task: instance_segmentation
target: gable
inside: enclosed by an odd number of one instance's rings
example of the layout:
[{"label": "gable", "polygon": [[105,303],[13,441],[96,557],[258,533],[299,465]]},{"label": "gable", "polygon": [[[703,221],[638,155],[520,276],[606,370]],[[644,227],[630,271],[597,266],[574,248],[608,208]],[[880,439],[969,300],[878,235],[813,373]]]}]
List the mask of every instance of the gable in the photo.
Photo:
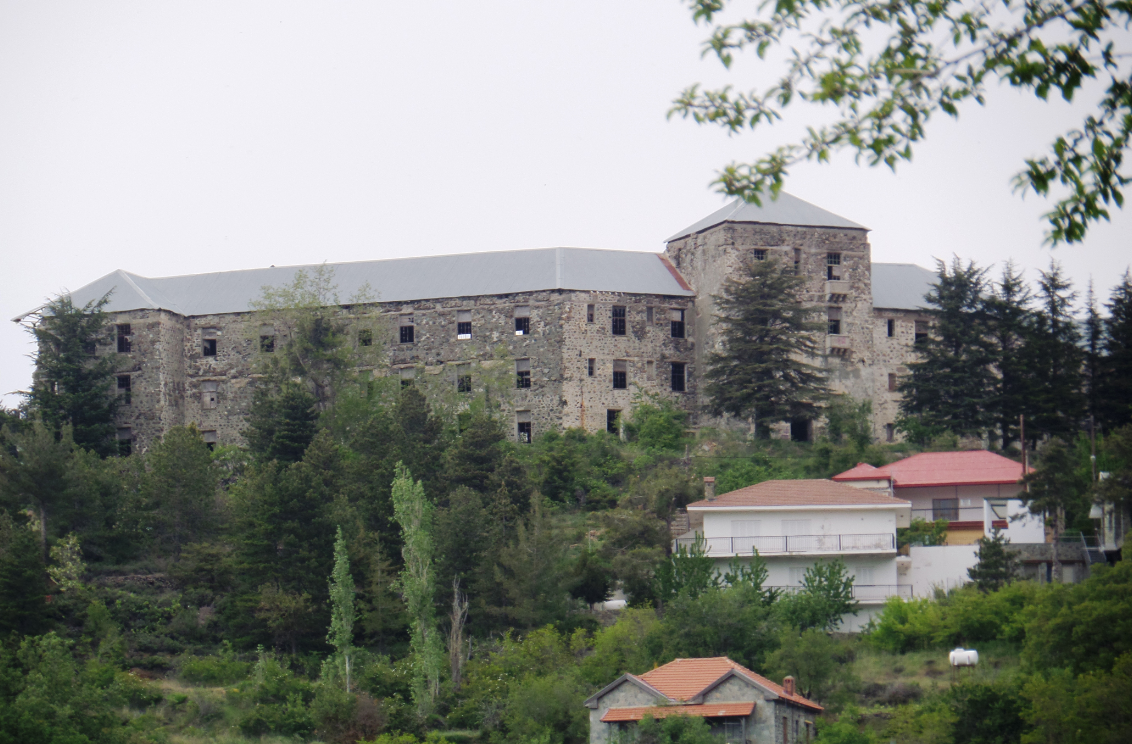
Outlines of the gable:
[{"label": "gable", "polygon": [[761,687],[744,675],[736,672],[731,674],[721,682],[712,687],[703,695],[702,702],[706,704],[714,704],[728,702],[741,702],[762,700],[768,696],[773,696],[772,691]]},{"label": "gable", "polygon": [[621,677],[589,698],[585,703],[587,707],[592,708],[607,709],[613,707],[634,707],[655,705],[660,701],[668,701],[664,695],[633,675],[626,674]]}]

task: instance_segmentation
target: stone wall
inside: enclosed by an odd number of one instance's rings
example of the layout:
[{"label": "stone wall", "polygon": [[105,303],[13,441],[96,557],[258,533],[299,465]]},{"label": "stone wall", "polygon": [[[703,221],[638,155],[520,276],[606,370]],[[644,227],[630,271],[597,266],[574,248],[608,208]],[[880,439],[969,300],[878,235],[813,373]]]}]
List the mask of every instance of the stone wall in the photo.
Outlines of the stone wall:
[{"label": "stone wall", "polygon": [[[873,399],[873,433],[877,441],[883,442],[888,439],[888,425],[894,426],[899,414],[900,393],[889,389],[889,375],[896,375],[895,381],[897,385],[909,371],[908,364],[917,358],[914,343],[916,323],[930,324],[932,318],[927,312],[880,308],[875,310],[873,323],[874,373],[876,377],[875,393]],[[893,320],[893,336],[888,336],[888,320]]]}]

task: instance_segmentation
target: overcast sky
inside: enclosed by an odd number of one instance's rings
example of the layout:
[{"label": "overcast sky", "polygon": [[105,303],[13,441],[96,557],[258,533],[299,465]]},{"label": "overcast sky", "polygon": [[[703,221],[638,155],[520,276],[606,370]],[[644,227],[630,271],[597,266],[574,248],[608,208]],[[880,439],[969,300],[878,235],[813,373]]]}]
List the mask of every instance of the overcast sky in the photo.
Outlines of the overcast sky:
[{"label": "overcast sky", "polygon": [[[119,268],[150,277],[265,266],[555,246],[661,251],[664,239],[727,202],[709,186],[715,170],[734,159],[753,158],[800,131],[808,113],[769,132],[736,137],[666,116],[671,100],[690,83],[766,85],[776,71],[747,63],[729,74],[699,53],[705,34],[679,0],[331,2],[0,2],[0,252],[4,273],[0,304],[0,394],[30,385],[29,336],[9,318]],[[1051,204],[1011,193],[1010,180],[1026,158],[1043,154],[1050,138],[1078,123],[1097,92],[1074,103],[1043,104],[1008,90],[992,90],[986,108],[966,107],[960,120],[933,119],[927,141],[898,173],[856,165],[850,157],[794,169],[787,191],[870,228],[874,260],[927,265],[954,254],[988,264],[1012,258],[1032,277],[1050,261],[1040,216]],[[1086,244],[1052,251],[1082,291],[1091,276],[1104,298],[1132,258],[1132,215],[1126,212],[1092,231]]]}]

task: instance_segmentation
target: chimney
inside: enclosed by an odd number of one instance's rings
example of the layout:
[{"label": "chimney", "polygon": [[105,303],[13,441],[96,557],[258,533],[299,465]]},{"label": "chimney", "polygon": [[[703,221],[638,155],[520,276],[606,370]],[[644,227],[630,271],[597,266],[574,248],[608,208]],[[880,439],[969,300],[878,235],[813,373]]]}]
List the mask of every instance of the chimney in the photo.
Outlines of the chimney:
[{"label": "chimney", "polygon": [[704,496],[707,501],[715,501],[715,477],[708,477],[704,477]]},{"label": "chimney", "polygon": [[791,676],[786,676],[783,681],[783,686],[785,693],[792,696],[796,694],[795,679]]}]

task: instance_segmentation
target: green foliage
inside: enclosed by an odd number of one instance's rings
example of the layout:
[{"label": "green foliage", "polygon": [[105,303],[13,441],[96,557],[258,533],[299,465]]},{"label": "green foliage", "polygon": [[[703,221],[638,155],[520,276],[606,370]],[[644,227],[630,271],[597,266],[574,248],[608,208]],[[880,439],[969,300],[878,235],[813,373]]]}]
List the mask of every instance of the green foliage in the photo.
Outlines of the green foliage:
[{"label": "green foliage", "polygon": [[897,548],[913,545],[928,546],[936,546],[943,545],[946,538],[948,523],[947,519],[940,519],[932,522],[916,517],[911,520],[909,528],[897,528]]},{"label": "green foliage", "polygon": [[198,542],[210,536],[216,520],[216,505],[219,476],[211,458],[211,454],[195,426],[172,428],[158,441],[151,446],[145,457],[146,470],[142,480],[142,496],[149,509],[147,528],[163,552],[178,557],[183,545],[190,542]]},{"label": "green foliage", "polygon": [[[1087,504],[1086,493],[1089,486],[1087,476],[1079,470],[1072,449],[1061,440],[1053,438],[1040,449],[1036,468],[1023,479],[1029,488],[1021,495],[1032,513],[1049,515],[1055,536],[1060,536],[1066,528],[1066,511],[1083,510]],[[1055,541],[1054,556],[1055,570],[1059,570]]]},{"label": "green foliage", "polygon": [[329,665],[345,683],[345,693],[351,693],[351,664],[353,653],[353,629],[355,617],[355,590],[354,581],[350,571],[350,562],[341,528],[338,526],[334,549],[334,568],[330,578],[329,594],[331,605],[331,617],[327,641],[337,650]]},{"label": "green foliage", "polygon": [[1031,380],[1027,405],[1027,434],[1034,443],[1041,437],[1070,437],[1080,429],[1080,421],[1086,416],[1082,371],[1084,360],[1077,320],[1072,314],[1077,295],[1057,262],[1052,260],[1048,271],[1040,271],[1037,286],[1037,309],[1022,357]]},{"label": "green foliage", "polygon": [[248,427],[244,432],[250,451],[260,459],[292,463],[300,460],[316,434],[316,398],[300,385],[287,381],[276,387],[261,385],[256,387],[248,417]]},{"label": "green foliage", "polygon": [[804,630],[814,628],[824,630],[834,630],[840,625],[842,616],[856,612],[859,605],[853,598],[852,590],[854,577],[850,576],[843,561],[839,558],[833,560],[816,562],[804,572],[801,589],[779,601],[777,609],[786,624]]},{"label": "green foliage", "polygon": [[631,418],[624,422],[626,435],[630,440],[639,443],[643,448],[675,452],[682,452],[688,440],[687,425],[687,413],[679,408],[669,399],[638,389],[634,396]]},{"label": "green foliage", "polygon": [[749,261],[739,279],[730,278],[724,283],[722,295],[715,298],[718,311],[716,323],[723,347],[708,354],[705,387],[711,412],[717,415],[726,413],[745,418],[757,417],[763,424],[762,432],[769,432],[768,423],[794,419],[816,419],[819,412],[815,404],[826,392],[821,370],[801,360],[821,355],[813,338],[821,325],[812,321],[813,310],[803,303],[802,290],[804,279],[777,260]]},{"label": "green foliage", "polygon": [[675,552],[656,568],[654,595],[660,602],[667,602],[681,596],[686,596],[694,599],[710,589],[719,589],[720,579],[715,570],[715,561],[707,555],[704,538],[698,532],[690,547],[683,543],[678,544]]},{"label": "green foliage", "polygon": [[1018,561],[1013,552],[1009,550],[1010,542],[996,526],[990,537],[984,536],[978,540],[977,564],[968,570],[968,575],[978,589],[984,592],[997,590],[1014,580],[1018,571]]},{"label": "green foliage", "polygon": [[184,655],[177,661],[178,677],[185,682],[213,686],[229,685],[246,680],[251,672],[253,665],[238,658],[230,643],[225,640],[216,654],[205,656]]},{"label": "green foliage", "polygon": [[1030,677],[1021,693],[1030,705],[1022,714],[1032,729],[1021,736],[1022,744],[1043,744],[1047,742],[1064,742],[1076,744],[1115,744],[1126,741],[1132,726],[1132,654],[1126,653],[1115,660],[1110,673],[1093,671],[1074,678],[1067,670],[1056,669]]},{"label": "green foliage", "polygon": [[551,519],[546,506],[537,500],[533,500],[532,508],[526,519],[516,525],[514,540],[502,549],[497,559],[496,582],[501,586],[505,604],[494,611],[508,620],[512,627],[524,629],[565,621],[574,603],[569,594],[571,586],[570,566],[566,552],[566,541]]},{"label": "green foliage", "polygon": [[814,701],[827,706],[836,693],[841,697],[855,686],[856,681],[842,669],[841,658],[843,644],[826,633],[816,628],[800,631],[791,628],[783,631],[779,637],[780,646],[767,657],[768,668],[774,671],[773,678],[778,679],[789,675],[795,677],[798,693]]},{"label": "green foliage", "polygon": [[1105,321],[1103,344],[1104,358],[1100,372],[1099,390],[1098,394],[1101,424],[1109,431],[1132,424],[1132,274],[1127,269],[1120,282],[1113,290],[1109,302],[1105,304],[1109,314]]},{"label": "green foliage", "polygon": [[859,717],[859,712],[852,710],[847,710],[835,721],[820,719],[816,722],[818,735],[816,740],[818,744],[873,744],[875,740],[867,731],[862,731],[857,721]]},{"label": "green foliage", "polygon": [[767,606],[761,593],[751,587],[742,584],[729,588],[708,590],[695,597],[685,593],[679,595],[665,606],[663,622],[648,638],[647,643],[653,660],[663,663],[678,658],[727,656],[751,669],[762,669],[767,654],[777,647],[779,623],[773,608]]},{"label": "green foliage", "polygon": [[1025,724],[1022,718],[1025,704],[1016,685],[1008,683],[965,682],[950,688],[947,697],[956,715],[951,728],[955,742],[965,744],[1005,744],[1018,741]]},{"label": "green foliage", "polygon": [[660,620],[652,609],[626,609],[619,614],[615,623],[598,631],[593,638],[593,653],[582,660],[582,676],[591,685],[602,686],[624,673],[642,674],[653,666],[646,647],[646,640],[650,635],[660,632]]},{"label": "green foliage", "polygon": [[836,395],[831,398],[824,411],[827,424],[826,437],[833,443],[849,442],[859,449],[863,449],[872,443],[873,438],[871,421],[872,413],[872,402],[868,400],[857,401],[847,395]]},{"label": "green foliage", "polygon": [[692,716],[674,715],[658,720],[647,714],[637,728],[635,741],[641,744],[716,744],[718,738],[711,733],[708,723],[703,718]]},{"label": "green foliage", "polygon": [[42,546],[37,533],[23,520],[16,521],[5,510],[0,510],[0,636],[14,632],[18,634],[34,634],[44,629],[47,619],[47,608],[45,598],[47,592],[46,577]]}]

